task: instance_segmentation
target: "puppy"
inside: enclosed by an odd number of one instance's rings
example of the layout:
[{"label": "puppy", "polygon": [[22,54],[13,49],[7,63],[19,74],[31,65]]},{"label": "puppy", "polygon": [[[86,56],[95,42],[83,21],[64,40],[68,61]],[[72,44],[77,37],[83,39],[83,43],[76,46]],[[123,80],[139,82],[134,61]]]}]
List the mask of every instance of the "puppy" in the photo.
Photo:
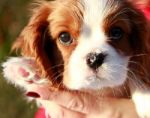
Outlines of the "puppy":
[{"label": "puppy", "polygon": [[[58,89],[65,88],[70,90],[85,91],[89,92],[91,90],[99,93],[103,93],[103,96],[125,97],[129,97],[131,96],[134,102],[138,113],[140,117],[150,117],[150,77],[149,73],[150,69],[150,63],[149,59],[150,51],[149,47],[150,42],[149,31],[149,24],[141,11],[134,7],[131,3],[126,0],[64,0],[58,0],[54,1],[47,1],[39,2],[33,10],[32,16],[29,22],[20,35],[14,44],[13,49],[20,49],[23,56],[34,58],[38,68],[36,70],[39,75],[48,79],[53,87]],[[24,84],[20,85],[25,87]],[[7,67],[6,63],[5,67]]]}]

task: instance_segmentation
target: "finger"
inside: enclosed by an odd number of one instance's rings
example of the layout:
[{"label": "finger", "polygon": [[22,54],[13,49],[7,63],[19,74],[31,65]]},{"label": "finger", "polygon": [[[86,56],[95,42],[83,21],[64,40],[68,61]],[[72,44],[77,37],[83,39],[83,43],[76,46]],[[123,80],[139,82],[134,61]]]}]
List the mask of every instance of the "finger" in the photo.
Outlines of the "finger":
[{"label": "finger", "polygon": [[31,83],[33,84],[29,84],[26,88],[26,94],[25,92],[26,96],[34,98],[39,98],[43,100],[48,100],[49,98],[49,94],[52,94],[53,93],[51,89],[50,90],[50,85],[48,84],[41,84],[43,85],[39,84]]},{"label": "finger", "polygon": [[[58,91],[58,90],[56,91],[52,90],[48,84],[42,85],[31,84],[27,87],[28,89],[26,95],[33,98],[37,98],[43,100],[52,101],[63,107],[67,108],[71,110],[80,112],[84,113],[88,113],[90,109],[88,108],[91,108],[91,103],[89,102],[91,97],[89,95],[85,100],[85,93],[84,96],[81,94],[77,94],[72,92],[64,91]],[[94,105],[93,103],[92,106]]]},{"label": "finger", "polygon": [[[54,102],[66,108],[74,111],[81,112],[85,114],[87,114],[87,113],[95,111],[96,108],[97,110],[97,100],[94,99],[96,98],[86,93],[77,93],[65,91],[56,91],[58,92],[53,92],[49,94],[49,100]],[[92,102],[93,100],[95,102]],[[90,100],[91,102],[89,102]]]},{"label": "finger", "polygon": [[101,111],[108,108],[106,107],[110,107],[110,102],[114,101],[106,98],[105,99],[97,96],[93,96],[87,93],[80,93],[65,91],[57,91],[59,90],[55,91],[51,89],[49,84],[35,85],[37,84],[30,84],[32,85],[28,86],[28,92],[29,93],[25,94],[31,97],[36,98],[43,100],[52,101],[61,106],[65,108],[69,109],[73,111],[80,112],[86,114],[88,114],[90,112],[97,114],[97,112],[103,112]]},{"label": "finger", "polygon": [[69,109],[67,109],[56,104],[56,103],[44,100],[40,100],[40,102],[42,105],[46,110],[46,115],[53,118],[86,118],[86,115],[78,112],[72,111]]}]

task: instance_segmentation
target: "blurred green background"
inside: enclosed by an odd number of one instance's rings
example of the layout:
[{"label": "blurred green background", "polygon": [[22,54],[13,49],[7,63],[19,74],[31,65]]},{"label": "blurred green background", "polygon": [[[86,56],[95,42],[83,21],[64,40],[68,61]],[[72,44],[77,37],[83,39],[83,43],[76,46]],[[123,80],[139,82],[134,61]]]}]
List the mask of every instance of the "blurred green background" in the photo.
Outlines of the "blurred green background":
[{"label": "blurred green background", "polygon": [[[0,0],[0,63],[1,63],[6,60],[9,55],[10,57],[10,48],[12,43],[16,38],[19,34],[20,32],[26,24],[29,17],[28,8],[30,1],[31,0]],[[0,74],[0,118],[33,118],[36,110],[36,107],[34,103],[31,103],[27,102],[21,93],[20,90],[15,88],[11,85],[6,83],[6,82],[2,76],[2,74]]]}]

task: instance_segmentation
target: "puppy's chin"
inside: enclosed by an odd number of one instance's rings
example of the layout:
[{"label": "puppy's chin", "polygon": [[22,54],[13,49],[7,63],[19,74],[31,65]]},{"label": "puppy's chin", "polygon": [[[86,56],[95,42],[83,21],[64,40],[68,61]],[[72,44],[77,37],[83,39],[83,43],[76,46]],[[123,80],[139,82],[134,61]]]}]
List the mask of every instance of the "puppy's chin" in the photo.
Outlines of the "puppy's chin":
[{"label": "puppy's chin", "polygon": [[91,76],[90,76],[86,78],[82,78],[83,80],[79,82],[78,81],[72,82],[74,81],[69,81],[65,82],[64,80],[64,84],[68,89],[75,90],[82,90],[80,91],[85,90],[96,90],[94,91],[98,90],[110,88],[114,88],[122,85],[125,83],[126,77],[124,77],[118,81],[117,80],[117,79],[113,81],[114,80],[106,80],[105,78],[101,78],[95,75]]},{"label": "puppy's chin", "polygon": [[[121,83],[117,83],[116,80],[114,83],[110,82],[109,81],[104,79],[105,78],[100,78],[95,75],[95,77],[93,74],[93,76],[85,78],[84,79],[85,81],[80,82],[64,81],[65,87],[70,90],[73,91],[77,91],[83,93],[88,93],[98,98],[100,97],[100,98],[105,96],[106,97],[111,97],[126,98],[130,97],[130,91],[128,87],[126,80],[125,82],[126,78],[122,78],[122,82]],[[64,78],[64,80],[68,80],[68,78]]]}]

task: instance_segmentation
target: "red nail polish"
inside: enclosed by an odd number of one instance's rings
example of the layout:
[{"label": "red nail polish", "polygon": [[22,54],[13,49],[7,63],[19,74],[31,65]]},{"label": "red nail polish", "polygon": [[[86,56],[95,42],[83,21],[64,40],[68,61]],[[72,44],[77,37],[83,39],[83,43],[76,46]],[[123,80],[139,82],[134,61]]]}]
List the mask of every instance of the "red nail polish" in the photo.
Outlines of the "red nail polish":
[{"label": "red nail polish", "polygon": [[29,80],[25,81],[29,83],[29,84],[33,84],[34,82],[31,80]]},{"label": "red nail polish", "polygon": [[37,93],[33,92],[28,92],[26,95],[26,96],[35,98],[39,98],[41,96]]}]

